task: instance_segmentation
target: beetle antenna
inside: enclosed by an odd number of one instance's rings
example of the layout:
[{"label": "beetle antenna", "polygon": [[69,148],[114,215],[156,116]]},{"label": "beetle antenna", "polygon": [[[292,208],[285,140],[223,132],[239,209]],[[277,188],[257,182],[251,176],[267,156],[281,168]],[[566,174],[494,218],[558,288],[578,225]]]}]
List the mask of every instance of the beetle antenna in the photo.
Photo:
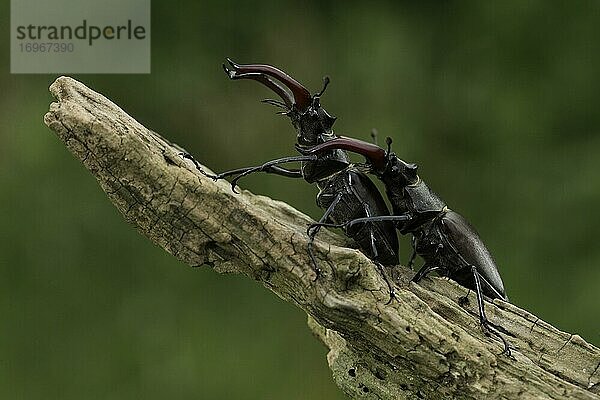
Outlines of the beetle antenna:
[{"label": "beetle antenna", "polygon": [[324,76],[323,79],[323,86],[320,92],[314,95],[316,96],[313,97],[319,98],[323,95],[330,82],[330,80],[329,76]]},{"label": "beetle antenna", "polygon": [[282,109],[286,111],[287,112],[289,111],[289,107],[283,102],[278,100],[272,99],[265,99],[260,101],[263,103],[268,104]]},{"label": "beetle antenna", "polygon": [[391,153],[392,138],[388,136],[389,137],[386,137],[387,150],[386,151],[386,158],[390,158],[389,157]]},{"label": "beetle antenna", "polygon": [[391,152],[392,138],[388,136],[387,138],[386,136],[386,141],[387,149],[385,153],[385,168],[387,169],[389,165],[391,158]]},{"label": "beetle antenna", "polygon": [[378,139],[377,141],[378,135],[378,130],[376,128],[372,128],[371,133],[372,134],[370,134],[374,144],[377,145],[378,145]]}]

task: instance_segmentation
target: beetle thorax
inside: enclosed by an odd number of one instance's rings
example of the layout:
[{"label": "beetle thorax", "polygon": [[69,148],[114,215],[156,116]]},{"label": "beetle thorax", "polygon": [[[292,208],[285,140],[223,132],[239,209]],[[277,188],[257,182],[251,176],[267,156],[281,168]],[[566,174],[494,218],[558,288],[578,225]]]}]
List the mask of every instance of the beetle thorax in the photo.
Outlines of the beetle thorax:
[{"label": "beetle thorax", "polygon": [[302,146],[313,146],[324,142],[334,137],[332,127],[336,119],[327,113],[327,111],[321,106],[317,97],[314,97],[312,103],[305,111],[301,112],[294,107],[288,114],[293,124],[297,131],[297,137],[298,143]]}]

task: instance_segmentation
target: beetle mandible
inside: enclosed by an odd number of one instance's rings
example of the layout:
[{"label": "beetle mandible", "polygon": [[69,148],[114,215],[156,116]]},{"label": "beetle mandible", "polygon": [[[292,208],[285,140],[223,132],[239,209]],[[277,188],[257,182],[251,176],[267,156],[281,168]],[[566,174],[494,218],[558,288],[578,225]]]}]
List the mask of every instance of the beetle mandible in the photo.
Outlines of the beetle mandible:
[{"label": "beetle mandible", "polygon": [[[317,197],[317,205],[325,212],[318,222],[342,224],[360,218],[371,218],[391,215],[381,193],[368,176],[353,165],[344,151],[339,149],[330,149],[316,154],[285,157],[269,161],[257,166],[240,168],[209,176],[216,180],[234,176],[231,182],[234,191],[239,179],[252,173],[263,172],[294,178],[303,178],[306,182],[316,184],[319,190]],[[320,104],[320,100],[329,82],[328,77],[324,78],[324,87],[319,93],[312,95],[303,85],[281,70],[270,65],[258,64],[239,65],[228,58],[228,65],[222,65],[231,80],[250,79],[260,82],[278,95],[282,100],[267,99],[262,101],[282,109],[279,113],[289,117],[297,132],[297,147],[307,148],[324,143],[336,138],[332,128],[336,118],[332,117]],[[378,264],[390,291],[390,302],[393,297],[393,288],[383,266],[398,264],[398,240],[392,221],[375,221],[349,227],[345,233],[356,242],[361,251]],[[320,224],[313,224],[307,231],[309,237],[308,252],[317,277],[321,272],[313,252],[313,242],[320,228]],[[300,169],[288,169],[279,165],[300,161]]]}]

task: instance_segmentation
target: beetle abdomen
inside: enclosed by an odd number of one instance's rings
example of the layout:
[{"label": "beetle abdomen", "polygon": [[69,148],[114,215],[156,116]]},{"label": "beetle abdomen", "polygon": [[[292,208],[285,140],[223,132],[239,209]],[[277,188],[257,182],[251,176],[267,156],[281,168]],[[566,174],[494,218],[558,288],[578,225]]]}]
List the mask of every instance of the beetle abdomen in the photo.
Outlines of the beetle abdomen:
[{"label": "beetle abdomen", "polygon": [[468,264],[460,266],[455,272],[453,277],[451,273],[449,277],[455,280],[465,286],[474,289],[474,284],[470,267],[475,266],[483,281],[483,290],[486,295],[492,298],[499,298],[507,301],[504,286],[496,265],[489,251],[481,239],[479,235],[467,220],[459,214],[453,211],[447,211],[440,221],[441,229],[448,243],[463,261],[462,264]]},{"label": "beetle abdomen", "polygon": [[[337,195],[341,195],[341,199],[329,217],[331,221],[337,224],[342,224],[360,218],[385,215],[389,215],[389,211],[383,198],[372,181],[364,174],[353,169],[341,172],[327,180],[317,198],[317,204],[323,209],[327,209]],[[390,222],[374,222],[376,223],[357,224],[347,229],[346,234],[356,242],[362,252],[372,259],[384,265],[395,265],[399,264],[398,249],[398,240],[394,224]]]}]

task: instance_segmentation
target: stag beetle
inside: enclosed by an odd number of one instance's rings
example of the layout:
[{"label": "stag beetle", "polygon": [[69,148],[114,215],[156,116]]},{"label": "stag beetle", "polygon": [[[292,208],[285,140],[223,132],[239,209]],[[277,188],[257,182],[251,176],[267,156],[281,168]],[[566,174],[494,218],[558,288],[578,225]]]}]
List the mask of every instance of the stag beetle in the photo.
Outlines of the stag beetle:
[{"label": "stag beetle", "polygon": [[391,139],[387,138],[387,151],[376,145],[355,139],[338,137],[309,149],[298,147],[299,152],[306,155],[314,155],[337,149],[349,151],[365,156],[369,170],[382,181],[393,209],[393,216],[365,217],[336,224],[319,222],[315,225],[348,229],[357,225],[379,221],[393,221],[401,234],[413,234],[413,255],[409,263],[411,266],[416,254],[420,255],[425,263],[412,279],[416,283],[429,273],[434,271],[453,280],[467,288],[476,291],[479,311],[480,324],[486,335],[493,334],[501,339],[504,345],[504,353],[510,354],[509,344],[498,331],[508,332],[503,328],[488,321],[484,310],[483,295],[508,301],[502,280],[492,256],[475,230],[464,217],[449,208],[421,179],[417,173],[417,165],[405,162],[391,152]]},{"label": "stag beetle", "polygon": [[[234,176],[231,183],[234,192],[239,179],[254,172],[267,172],[293,178],[302,178],[309,183],[316,183],[319,190],[317,197],[317,205],[325,211],[319,222],[323,223],[328,222],[342,224],[356,219],[389,216],[389,211],[384,199],[375,185],[368,176],[353,165],[344,151],[332,148],[317,155],[304,155],[279,158],[254,167],[241,168],[209,176],[216,180]],[[329,78],[324,78],[324,86],[320,92],[313,95],[301,84],[281,70],[270,65],[260,64],[239,65],[227,58],[229,66],[222,64],[225,71],[231,80],[248,79],[258,81],[276,93],[283,101],[268,99],[262,101],[282,109],[279,113],[289,117],[297,132],[297,145],[303,148],[311,147],[336,138],[331,128],[336,120],[320,105],[320,100],[329,82]],[[393,223],[389,221],[376,221],[350,227],[346,230],[346,234],[356,242],[363,253],[376,262],[382,273],[390,290],[390,302],[393,297],[393,290],[383,266],[398,265],[398,240]],[[315,224],[306,231],[309,237],[308,250],[317,278],[320,272],[312,247],[320,226]],[[301,161],[301,169],[287,169],[279,165]]]}]

